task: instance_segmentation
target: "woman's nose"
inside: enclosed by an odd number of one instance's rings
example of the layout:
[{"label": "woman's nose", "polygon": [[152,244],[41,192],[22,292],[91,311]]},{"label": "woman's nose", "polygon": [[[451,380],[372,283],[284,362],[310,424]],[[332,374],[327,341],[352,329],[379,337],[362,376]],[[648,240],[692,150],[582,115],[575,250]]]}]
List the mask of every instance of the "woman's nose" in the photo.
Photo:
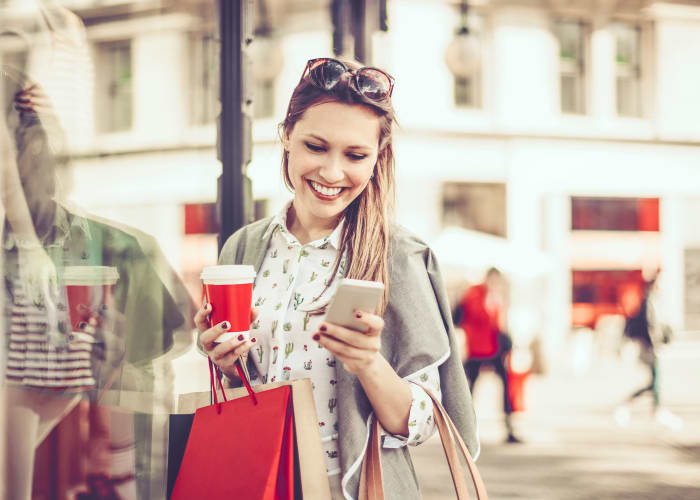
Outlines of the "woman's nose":
[{"label": "woman's nose", "polygon": [[342,168],[342,160],[333,155],[328,157],[326,162],[321,167],[319,171],[319,175],[323,181],[329,185],[331,185],[342,181],[344,177],[344,172]]}]

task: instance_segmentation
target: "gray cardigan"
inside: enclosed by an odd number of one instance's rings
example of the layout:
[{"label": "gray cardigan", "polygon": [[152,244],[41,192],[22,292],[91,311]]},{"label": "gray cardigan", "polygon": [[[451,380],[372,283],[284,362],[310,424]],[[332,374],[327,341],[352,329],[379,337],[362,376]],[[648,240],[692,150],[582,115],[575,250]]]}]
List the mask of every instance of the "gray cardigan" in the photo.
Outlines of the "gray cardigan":
[{"label": "gray cardigan", "polygon": [[[455,340],[450,307],[434,254],[425,243],[402,227],[394,226],[390,251],[390,298],[384,317],[381,352],[400,376],[406,378],[435,366],[439,367],[442,401],[474,458],[480,453],[476,420],[468,387]],[[360,470],[369,435],[369,425],[373,416],[373,409],[356,377],[343,369],[340,363],[336,367],[338,411],[338,432],[343,491],[347,499],[356,499],[358,495]],[[272,231],[265,235],[272,218],[268,218],[241,228],[226,241],[219,258],[219,264],[251,264],[258,271],[263,262]],[[386,498],[400,500],[420,499],[419,488],[407,447],[395,448],[382,448],[382,460]]]}]

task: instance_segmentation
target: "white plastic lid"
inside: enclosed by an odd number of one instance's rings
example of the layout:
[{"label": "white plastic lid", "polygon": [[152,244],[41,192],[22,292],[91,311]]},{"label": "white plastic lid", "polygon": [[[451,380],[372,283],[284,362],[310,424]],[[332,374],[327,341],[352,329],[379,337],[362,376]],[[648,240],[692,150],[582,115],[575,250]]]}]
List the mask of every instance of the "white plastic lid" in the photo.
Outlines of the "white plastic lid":
[{"label": "white plastic lid", "polygon": [[116,267],[100,266],[68,266],[63,269],[63,282],[67,285],[115,285],[119,278],[119,274]]},{"label": "white plastic lid", "polygon": [[209,266],[204,268],[200,276],[203,282],[209,284],[223,284],[246,283],[254,282],[256,275],[254,267],[250,265],[219,265],[215,266]]}]

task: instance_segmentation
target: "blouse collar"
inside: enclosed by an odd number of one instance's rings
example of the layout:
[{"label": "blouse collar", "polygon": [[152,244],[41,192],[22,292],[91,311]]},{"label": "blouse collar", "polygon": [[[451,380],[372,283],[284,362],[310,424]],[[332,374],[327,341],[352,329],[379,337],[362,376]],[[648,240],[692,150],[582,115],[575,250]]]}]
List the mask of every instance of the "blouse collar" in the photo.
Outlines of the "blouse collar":
[{"label": "blouse collar", "polygon": [[[292,199],[284,205],[284,206],[272,219],[270,224],[263,235],[263,239],[271,238],[271,232],[278,232],[286,241],[290,245],[300,245],[297,239],[289,230],[287,226],[287,218],[288,212],[292,205]],[[327,248],[329,245],[338,250],[340,246],[340,240],[344,223],[343,218],[330,235],[308,243],[307,245],[319,248]]]}]

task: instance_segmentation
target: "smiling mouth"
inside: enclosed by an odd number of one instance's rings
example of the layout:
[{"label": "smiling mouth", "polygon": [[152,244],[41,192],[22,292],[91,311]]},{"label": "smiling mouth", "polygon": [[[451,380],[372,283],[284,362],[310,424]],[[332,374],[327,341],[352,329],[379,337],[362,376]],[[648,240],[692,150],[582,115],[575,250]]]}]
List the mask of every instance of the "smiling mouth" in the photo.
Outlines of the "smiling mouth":
[{"label": "smiling mouth", "polygon": [[316,195],[325,199],[335,199],[344,191],[345,187],[336,187],[334,188],[325,186],[316,182],[311,180],[306,180]]}]

